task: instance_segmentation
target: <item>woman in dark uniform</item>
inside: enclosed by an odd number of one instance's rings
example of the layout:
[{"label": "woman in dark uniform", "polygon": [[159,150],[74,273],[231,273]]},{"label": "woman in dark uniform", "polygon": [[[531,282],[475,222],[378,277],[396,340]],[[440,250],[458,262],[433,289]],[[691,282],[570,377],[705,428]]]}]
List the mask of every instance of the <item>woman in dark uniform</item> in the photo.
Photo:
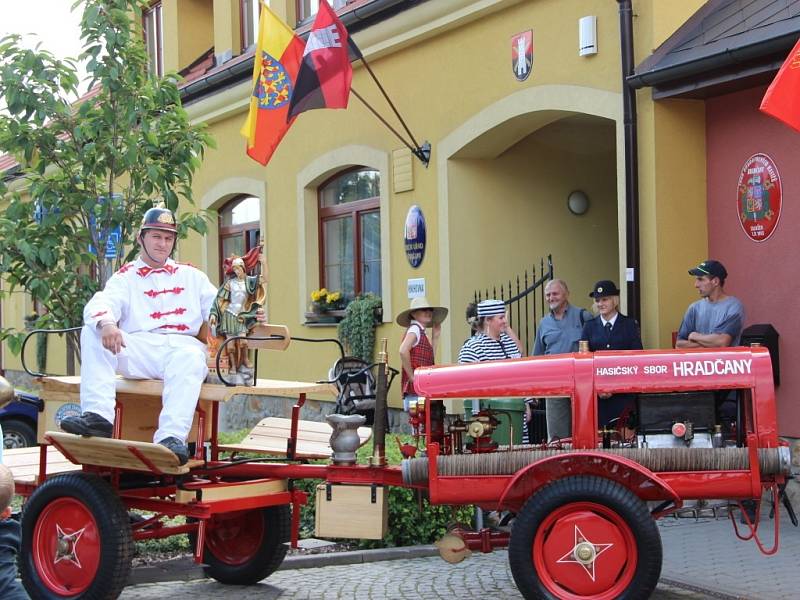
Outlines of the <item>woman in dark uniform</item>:
[{"label": "woman in dark uniform", "polygon": [[[619,312],[619,292],[615,283],[609,280],[597,281],[589,296],[593,297],[597,316],[586,322],[583,328],[581,339],[589,341],[589,350],[593,352],[603,350],[639,350],[643,348],[638,321]],[[598,409],[600,426],[604,427],[613,419],[619,416],[633,402],[633,396],[628,394],[619,394],[600,399]]]}]

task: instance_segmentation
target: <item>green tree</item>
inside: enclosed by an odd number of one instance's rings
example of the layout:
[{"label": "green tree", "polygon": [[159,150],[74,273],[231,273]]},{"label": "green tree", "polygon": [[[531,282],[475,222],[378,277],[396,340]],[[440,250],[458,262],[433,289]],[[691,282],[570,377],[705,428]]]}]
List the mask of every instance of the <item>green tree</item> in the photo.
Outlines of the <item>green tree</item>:
[{"label": "green tree", "polygon": [[[192,203],[192,178],[212,140],[202,126],[192,125],[181,105],[177,74],[158,78],[148,75],[148,62],[141,29],[141,12],[146,0],[82,0],[72,5],[75,11],[82,4],[81,37],[91,93],[75,103],[79,83],[74,62],[59,59],[38,47],[34,50],[22,48],[19,36],[11,35],[0,39],[0,98],[5,99],[6,113],[0,113],[0,151],[12,155],[20,165],[1,175],[0,194],[5,204],[0,215],[0,273],[6,282],[4,294],[23,288],[47,310],[35,326],[52,328],[71,327],[82,323],[82,306],[123,263],[137,254],[135,238],[142,215],[157,199],[176,212],[181,197]],[[204,234],[207,226],[202,211],[191,210],[179,216],[181,237],[191,229]],[[120,234],[116,259],[105,259],[105,252],[92,252],[92,248],[104,249],[115,228]],[[18,352],[23,333],[9,327],[0,331],[0,339],[7,339],[11,351]],[[77,351],[75,335],[67,341]]]}]

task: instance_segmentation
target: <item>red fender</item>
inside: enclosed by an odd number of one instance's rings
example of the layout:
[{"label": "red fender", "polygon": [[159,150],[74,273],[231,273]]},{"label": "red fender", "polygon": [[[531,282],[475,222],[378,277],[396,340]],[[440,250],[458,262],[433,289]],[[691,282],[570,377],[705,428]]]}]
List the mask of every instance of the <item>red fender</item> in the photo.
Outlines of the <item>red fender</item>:
[{"label": "red fender", "polygon": [[591,451],[549,457],[529,465],[515,474],[501,495],[499,505],[504,509],[518,512],[526,500],[537,492],[540,488],[554,480],[577,475],[592,475],[610,479],[619,483],[644,500],[671,500],[674,504],[671,509],[682,507],[682,501],[672,487],[656,474],[637,463],[624,457]]}]

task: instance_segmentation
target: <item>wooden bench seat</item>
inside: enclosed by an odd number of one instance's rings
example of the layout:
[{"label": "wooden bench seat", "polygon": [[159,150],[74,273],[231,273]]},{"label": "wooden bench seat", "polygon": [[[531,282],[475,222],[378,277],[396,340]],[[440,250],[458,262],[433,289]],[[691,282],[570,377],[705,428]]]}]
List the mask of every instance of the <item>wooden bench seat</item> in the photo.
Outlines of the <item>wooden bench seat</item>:
[{"label": "wooden bench seat", "polygon": [[[255,386],[236,385],[232,386],[205,383],[201,386],[200,399],[209,401],[224,402],[239,394],[287,397],[296,397],[302,394],[323,394],[335,397],[337,392],[333,384],[266,379],[257,379]],[[60,400],[72,400],[78,397],[80,386],[80,376],[50,376],[39,380],[47,399]],[[140,396],[152,396],[161,397],[163,390],[163,380],[136,380],[117,377],[116,389],[118,394],[128,394]]]},{"label": "wooden bench seat", "polygon": [[[285,456],[287,449],[287,440],[290,436],[291,426],[291,419],[276,417],[267,417],[259,422],[240,444],[219,445],[219,449],[223,451],[257,453],[279,456]],[[332,432],[331,426],[324,422],[301,420],[298,424],[298,437],[296,451],[296,458],[311,459],[326,459],[331,457],[332,451],[329,444],[329,439]],[[373,433],[370,427],[360,427],[358,431],[361,445],[367,442]]]},{"label": "wooden bench seat", "polygon": [[202,465],[204,461],[190,460],[184,465],[179,465],[177,456],[162,445],[149,442],[93,437],[85,437],[62,432],[48,431],[45,435],[46,440],[63,450],[63,454],[79,464],[176,475],[187,473],[193,467]]},{"label": "wooden bench seat", "polygon": [[[39,485],[40,446],[34,446],[25,448],[7,449],[3,451],[3,462],[12,472],[15,483]],[[47,446],[47,463],[46,476],[50,476],[73,471],[81,470],[81,465],[75,465],[60,453],[58,449],[52,446]]]},{"label": "wooden bench seat", "polygon": [[[123,408],[121,439],[151,442],[162,406],[161,396],[163,389],[163,382],[159,380],[132,380],[119,377],[116,382],[117,398]],[[219,384],[202,384],[198,406],[206,413],[205,439],[210,438],[212,425],[211,420],[213,402],[225,402],[237,394],[284,397],[296,399],[302,394],[316,394],[336,398],[336,388],[332,384],[266,379],[258,379],[255,386],[226,386]],[[47,443],[44,432],[57,430],[62,417],[80,413],[80,376],[53,376],[41,379],[41,398],[45,401],[44,412],[39,416],[38,429],[38,443]],[[198,418],[196,414],[188,441],[195,441],[198,424]]]}]

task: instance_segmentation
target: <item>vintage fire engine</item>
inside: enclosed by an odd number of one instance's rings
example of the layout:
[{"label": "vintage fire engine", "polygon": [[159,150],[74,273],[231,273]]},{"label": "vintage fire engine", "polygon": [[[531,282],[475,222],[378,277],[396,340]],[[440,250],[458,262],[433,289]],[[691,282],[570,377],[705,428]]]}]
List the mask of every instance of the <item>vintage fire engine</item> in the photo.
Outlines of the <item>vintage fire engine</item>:
[{"label": "vintage fire engine", "polygon": [[[300,479],[319,479],[316,491],[317,536],[382,538],[388,525],[387,485],[417,488],[433,504],[473,505],[517,514],[511,531],[454,529],[440,544],[443,558],[455,563],[472,550],[487,552],[507,544],[514,580],[525,598],[647,598],[658,583],[663,555],[656,520],[680,508],[687,499],[759,500],[768,491],[778,511],[780,491],[790,473],[790,451],[778,438],[770,354],[764,347],[717,350],[597,352],[418,369],[414,384],[422,399],[409,413],[420,443],[406,446],[402,466],[388,466],[384,459],[387,368],[385,350],[376,366],[378,387],[373,432],[359,427],[362,417],[335,415],[328,426],[298,419],[307,393],[333,393],[332,384],[260,380],[251,388],[203,385],[196,421],[194,459],[182,467],[168,450],[149,442],[160,403],[160,382],[119,381],[115,439],[82,438],[54,430],[58,415],[75,408],[78,378],[42,377],[44,414],[40,421],[40,448],[9,455],[19,493],[27,496],[23,517],[22,577],[32,598],[117,598],[128,577],[133,541],[188,533],[207,575],[224,583],[249,584],[269,576],[283,561],[287,543],[298,544],[299,508],[309,498],[292,483]],[[454,399],[499,397],[571,397],[573,438],[542,445],[500,446],[491,438],[506,414],[488,409],[469,415],[446,415],[446,403]],[[237,393],[295,397],[290,419],[264,419],[241,445],[223,446],[217,440],[218,405]],[[616,394],[627,394],[634,408],[614,427],[598,430],[598,404]],[[251,338],[250,345],[285,351],[291,341],[286,327],[266,326]],[[373,434],[374,453],[369,464],[356,464],[354,449]],[[758,516],[741,538],[758,538]],[[138,520],[129,519],[129,510],[148,511],[152,516]],[[275,459],[252,459],[249,452],[282,457]],[[778,549],[778,519],[776,515],[774,544],[768,553]],[[719,406],[725,401],[733,407],[727,418]],[[311,458],[327,458],[326,463],[308,463]],[[166,519],[183,515],[185,524]]]},{"label": "vintage fire engine", "polygon": [[[425,488],[432,504],[471,504],[514,512],[517,516],[509,537],[487,529],[480,532],[458,531],[442,551],[460,556],[468,549],[485,551],[508,543],[510,565],[516,584],[526,598],[647,598],[656,586],[662,565],[662,550],[656,520],[680,508],[686,500],[727,499],[739,505],[743,499],[758,499],[768,491],[776,508],[790,469],[790,450],[777,436],[774,389],[770,355],[765,347],[716,350],[590,352],[418,370],[414,387],[426,400],[423,407],[428,456],[406,459],[402,465],[404,484]],[[450,398],[485,398],[500,396],[525,397],[571,397],[573,438],[539,446],[496,447],[489,437],[502,415],[486,409],[466,420],[446,418],[443,401]],[[635,408],[612,428],[598,430],[598,404],[617,394],[626,394]],[[764,553],[778,551],[779,524],[776,516],[773,548],[765,549],[758,538],[758,516],[753,522],[749,522],[746,539],[755,538]],[[794,522],[794,512],[782,496]]]}]

